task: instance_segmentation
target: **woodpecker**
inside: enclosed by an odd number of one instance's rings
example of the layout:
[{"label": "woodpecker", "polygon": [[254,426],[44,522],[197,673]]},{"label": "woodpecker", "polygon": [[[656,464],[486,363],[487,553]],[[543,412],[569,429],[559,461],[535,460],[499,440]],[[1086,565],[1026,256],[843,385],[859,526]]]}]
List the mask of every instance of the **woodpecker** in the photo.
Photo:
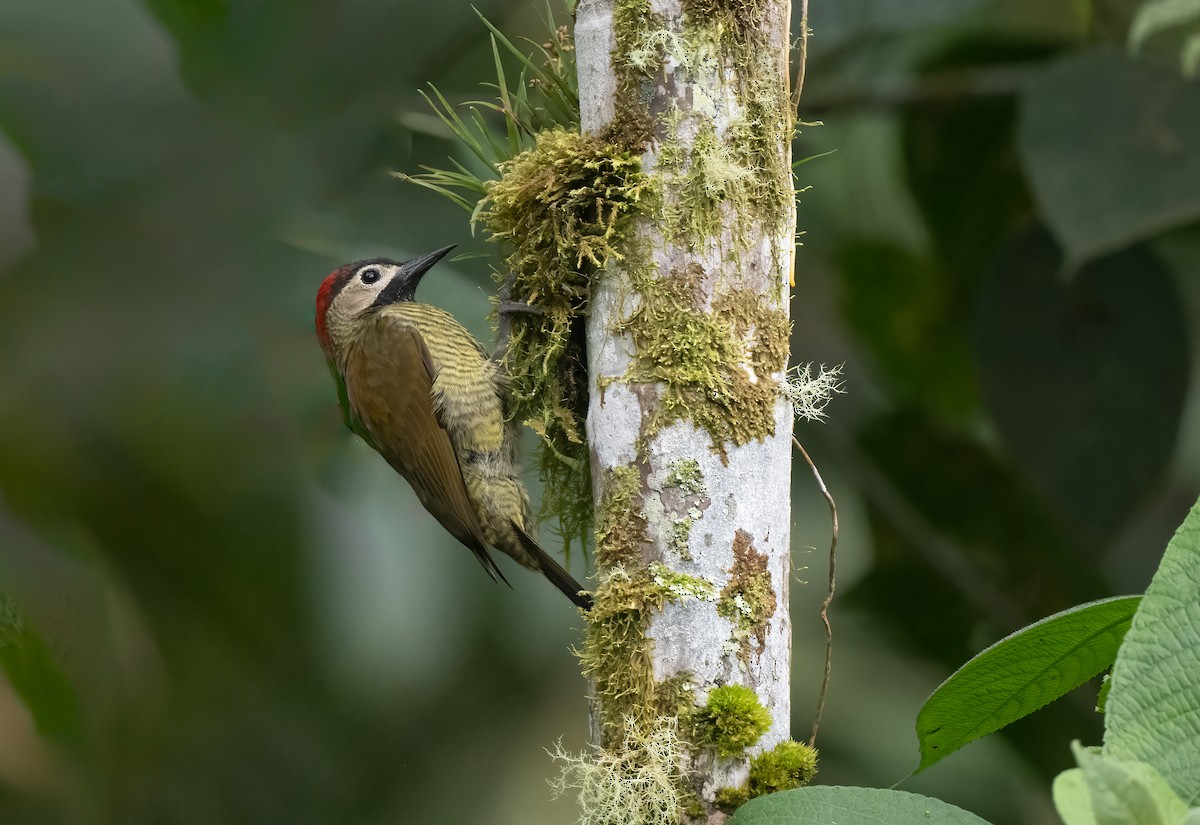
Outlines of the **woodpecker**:
[{"label": "woodpecker", "polygon": [[316,333],[334,379],[344,422],[409,482],[425,509],[474,554],[490,576],[508,583],[488,549],[497,548],[524,566],[540,572],[578,606],[589,610],[592,600],[566,570],[542,549],[532,535],[528,494],[516,473],[514,428],[505,422],[506,382],[500,366],[450,313],[415,300],[415,291],[422,276],[454,247],[450,246],[405,263],[379,258],[348,263],[331,273],[319,287],[316,302]]}]

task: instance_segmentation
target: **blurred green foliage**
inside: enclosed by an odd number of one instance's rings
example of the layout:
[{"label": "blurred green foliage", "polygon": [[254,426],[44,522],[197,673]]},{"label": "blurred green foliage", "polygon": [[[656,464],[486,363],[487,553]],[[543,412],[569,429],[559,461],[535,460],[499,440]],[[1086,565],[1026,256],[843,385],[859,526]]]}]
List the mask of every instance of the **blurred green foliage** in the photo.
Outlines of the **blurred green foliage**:
[{"label": "blurred green foliage", "polygon": [[[0,391],[0,659],[0,823],[527,823],[571,821],[571,801],[548,802],[546,747],[563,732],[576,748],[586,735],[585,686],[568,651],[578,620],[559,594],[515,570],[513,592],[493,586],[421,510],[404,483],[343,430],[311,328],[312,296],[325,272],[367,253],[408,257],[457,241],[465,252],[485,250],[454,205],[388,175],[441,163],[453,146],[415,91],[431,80],[452,100],[475,99],[493,61],[487,34],[468,5],[338,0],[6,0],[0,7]],[[917,764],[913,719],[925,695],[952,669],[1006,632],[1075,603],[1144,588],[1162,547],[1200,488],[1200,410],[1195,389],[1200,298],[1200,86],[1180,75],[1178,51],[1125,53],[1134,0],[811,0],[810,60],[800,117],[827,125],[802,130],[795,157],[838,151],[804,166],[793,358],[845,364],[849,393],[830,408],[831,423],[799,430],[842,505],[843,593],[832,697],[822,731],[821,781],[889,786]],[[1100,727],[1086,694],[1044,711],[905,784],[1004,823],[1049,823],[1048,780],[1070,762],[1069,739],[1096,741]],[[795,587],[795,731],[807,732],[821,646],[818,586]],[[487,263],[470,259],[443,267],[421,289],[485,338]],[[796,566],[814,565],[828,532],[822,505],[801,466],[796,469]],[[532,3],[494,0],[480,10],[509,34],[540,37],[544,28]]]}]

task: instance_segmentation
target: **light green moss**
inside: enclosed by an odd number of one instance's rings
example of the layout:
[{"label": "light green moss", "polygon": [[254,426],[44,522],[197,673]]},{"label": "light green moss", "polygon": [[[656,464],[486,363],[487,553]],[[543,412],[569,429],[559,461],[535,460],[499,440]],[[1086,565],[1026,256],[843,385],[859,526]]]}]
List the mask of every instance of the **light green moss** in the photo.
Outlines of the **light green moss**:
[{"label": "light green moss", "polygon": [[642,561],[642,548],[649,540],[646,533],[647,521],[640,505],[640,474],[635,467],[626,466],[612,469],[604,475],[599,504],[596,511],[595,551],[597,564],[599,568],[612,568],[620,566],[639,567]]},{"label": "light green moss", "polygon": [[596,557],[601,573],[593,595],[594,604],[587,617],[582,648],[577,651],[584,674],[594,679],[596,705],[601,725],[601,745],[611,746],[620,741],[631,718],[643,724],[660,715],[680,716],[683,707],[692,707],[690,674],[682,674],[661,683],[654,680],[646,631],[652,614],[668,602],[691,597],[715,602],[717,585],[700,577],[675,572],[660,563],[643,564],[642,555],[648,523],[640,505],[640,475],[635,467],[618,467],[604,475],[596,520]]},{"label": "light green moss", "polygon": [[605,571],[593,594],[593,608],[588,612],[582,648],[576,651],[584,674],[593,678],[596,706],[601,725],[601,745],[610,746],[621,739],[631,719],[645,723],[656,717],[666,715],[684,720],[694,704],[691,673],[683,673],[664,681],[654,681],[650,656],[651,642],[646,637],[650,617],[667,603],[689,598],[713,601],[717,598],[716,585],[701,578],[673,572],[659,564],[652,564],[640,573],[621,567]]},{"label": "light green moss", "polygon": [[718,807],[728,812],[731,812],[749,800],[749,791],[745,788],[726,786],[718,789],[715,795],[715,802]]},{"label": "light green moss", "polygon": [[717,613],[734,622],[734,638],[739,646],[739,655],[745,663],[749,662],[752,641],[756,643],[758,655],[765,650],[767,621],[776,613],[777,599],[767,567],[767,556],[754,550],[750,534],[738,529],[733,543],[734,563],[730,570],[730,577],[718,600]]},{"label": "light green moss", "polygon": [[754,797],[803,786],[809,784],[815,776],[817,770],[818,754],[816,750],[808,745],[790,740],[786,740],[771,750],[754,757],[751,762],[749,780],[749,796]]},{"label": "light green moss", "polygon": [[649,108],[650,83],[662,64],[662,50],[668,45],[665,37],[654,37],[652,33],[661,32],[667,36],[661,17],[652,12],[649,0],[617,0],[613,10],[614,44],[612,63],[616,77],[615,111],[613,119],[603,132],[605,140],[630,150],[639,151],[654,137],[654,121]]},{"label": "light green moss", "polygon": [[691,597],[702,601],[717,602],[717,587],[715,583],[705,578],[675,571],[658,562],[652,562],[647,568],[653,582],[669,600],[673,601]]},{"label": "light green moss", "polygon": [[593,608],[588,612],[582,648],[578,651],[583,673],[593,679],[595,705],[600,723],[600,744],[609,747],[619,743],[630,718],[644,721],[653,714],[654,681],[650,657],[650,645],[646,633],[651,612],[662,605],[662,595],[645,575],[632,574],[621,567],[603,573],[593,594]]},{"label": "light green moss", "polygon": [[693,719],[699,743],[716,750],[719,755],[727,758],[741,755],[748,748],[754,745],[771,726],[771,717],[752,689],[742,685],[725,685],[710,690],[705,706],[694,714]]},{"label": "light green moss", "polygon": [[[678,181],[681,204],[668,221],[678,234],[693,244],[713,236],[727,226],[740,247],[754,223],[772,232],[786,227],[794,200],[794,187],[785,149],[790,141],[795,124],[777,49],[771,46],[765,21],[766,6],[757,0],[684,0],[686,54],[675,59],[699,74],[722,77],[733,68],[741,116],[718,136],[702,113],[690,155],[673,148],[680,115],[669,111],[664,119],[665,166]],[[703,111],[711,103],[698,97],[693,104]]]},{"label": "light green moss", "polygon": [[642,438],[647,438],[676,420],[689,420],[710,434],[714,449],[724,457],[727,442],[740,446],[775,433],[775,407],[781,392],[778,378],[786,364],[790,327],[785,314],[756,292],[738,289],[725,291],[713,299],[711,313],[701,306],[704,273],[697,264],[684,271],[673,271],[668,278],[637,277],[635,287],[643,297],[638,309],[616,327],[631,334],[637,351],[624,378],[629,382],[650,381],[664,385],[660,403],[643,429]]},{"label": "light green moss", "polygon": [[504,259],[510,300],[528,305],[532,312],[512,313],[504,363],[510,378],[510,414],[530,427],[542,438],[541,471],[547,486],[542,511],[559,516],[564,536],[585,536],[591,523],[591,494],[584,420],[587,391],[582,325],[593,277],[617,254],[632,215],[650,188],[639,157],[596,138],[558,129],[537,133],[534,147],[499,165],[500,178],[487,185],[488,208],[481,216],[493,240],[509,245],[513,251]]},{"label": "light green moss", "polygon": [[715,794],[716,806],[727,812],[732,812],[752,798],[779,791],[789,790],[810,784],[817,771],[818,755],[816,750],[805,744],[788,740],[751,759],[750,773],[747,785],[742,787],[721,787]]}]

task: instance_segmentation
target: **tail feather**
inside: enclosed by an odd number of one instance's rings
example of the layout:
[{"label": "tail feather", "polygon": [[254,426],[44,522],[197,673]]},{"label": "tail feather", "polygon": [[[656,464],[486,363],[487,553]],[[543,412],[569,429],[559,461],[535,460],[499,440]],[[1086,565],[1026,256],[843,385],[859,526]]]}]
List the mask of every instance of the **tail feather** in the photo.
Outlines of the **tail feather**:
[{"label": "tail feather", "polygon": [[576,580],[519,525],[514,520],[512,524],[516,534],[524,550],[536,560],[539,571],[578,607],[586,611],[592,608],[592,598]]}]

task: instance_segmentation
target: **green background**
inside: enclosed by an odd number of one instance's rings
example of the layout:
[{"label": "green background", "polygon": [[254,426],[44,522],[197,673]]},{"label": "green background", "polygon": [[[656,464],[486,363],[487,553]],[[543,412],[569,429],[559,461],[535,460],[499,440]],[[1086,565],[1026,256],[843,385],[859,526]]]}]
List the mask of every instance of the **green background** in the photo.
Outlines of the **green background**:
[{"label": "green background", "polygon": [[[455,206],[392,177],[455,151],[416,93],[431,80],[453,101],[482,97],[492,58],[484,29],[466,3],[335,0],[5,0],[0,5],[0,593],[0,823],[466,823],[528,825],[574,821],[572,802],[548,800],[549,745],[584,746],[585,684],[570,653],[581,621],[557,591],[510,565],[513,590],[496,587],[423,511],[403,481],[342,428],[311,324],[317,284],[342,261],[379,253],[405,259],[453,242],[466,252],[487,251]],[[1200,292],[1200,83],[1180,77],[1170,35],[1132,59],[1123,43],[1136,3],[1118,0],[812,0],[810,57],[801,118],[796,157],[837,150],[802,166],[793,361],[845,365],[847,394],[834,399],[828,423],[797,427],[839,501],[842,529],[833,690],[821,732],[821,782],[890,786],[918,764],[914,718],[925,696],[960,662],[1011,630],[1080,601],[1143,590],[1172,531],[1200,490],[1200,412],[1195,392]],[[903,784],[1002,823],[1050,823],[1049,778],[1072,763],[1068,740],[1100,741],[1092,686]],[[827,512],[802,464],[793,479],[795,565],[793,734],[807,739],[819,676]],[[489,261],[475,257],[439,266],[421,291],[485,338]],[[536,11],[523,2],[489,2],[479,8],[511,36],[546,37]]]}]

